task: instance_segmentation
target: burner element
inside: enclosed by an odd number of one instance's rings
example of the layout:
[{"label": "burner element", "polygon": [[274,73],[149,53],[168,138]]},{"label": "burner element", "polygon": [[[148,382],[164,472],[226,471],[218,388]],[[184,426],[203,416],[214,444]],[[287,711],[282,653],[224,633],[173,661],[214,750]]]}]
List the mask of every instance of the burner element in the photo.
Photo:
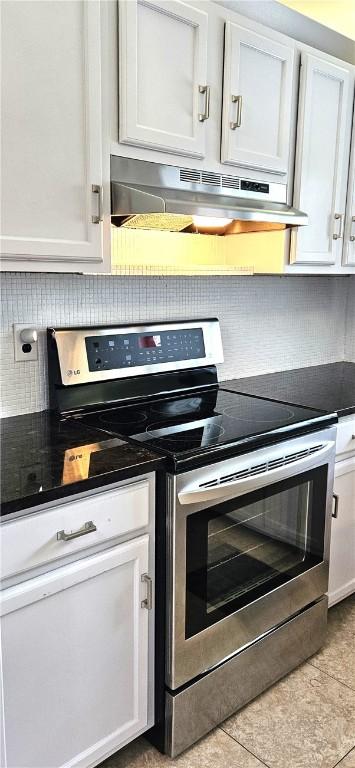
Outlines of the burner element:
[{"label": "burner element", "polygon": [[227,407],[223,411],[224,416],[236,420],[244,422],[263,424],[268,424],[272,423],[275,426],[286,424],[292,420],[294,416],[294,412],[287,406],[283,404],[271,402],[265,400],[260,401],[251,397],[249,402],[245,400],[232,406]]},{"label": "burner element", "polygon": [[201,397],[194,397],[192,398],[183,398],[175,400],[166,400],[159,403],[153,403],[151,410],[152,412],[164,415],[168,418],[173,418],[200,411],[202,406],[203,402]]},{"label": "burner element", "polygon": [[118,430],[121,425],[132,425],[132,427],[137,424],[141,424],[148,420],[147,413],[128,408],[124,409],[116,409],[100,415],[99,420],[100,423],[109,427],[115,426]]}]

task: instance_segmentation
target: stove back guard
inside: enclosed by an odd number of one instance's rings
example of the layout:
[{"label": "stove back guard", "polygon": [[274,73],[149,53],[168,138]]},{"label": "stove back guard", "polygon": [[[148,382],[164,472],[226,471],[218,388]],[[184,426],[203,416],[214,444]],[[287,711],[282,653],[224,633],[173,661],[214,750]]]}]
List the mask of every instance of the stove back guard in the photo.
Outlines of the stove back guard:
[{"label": "stove back guard", "polygon": [[[218,383],[216,364],[223,361],[223,351],[219,323],[217,319],[209,319],[149,324],[73,328],[47,329],[48,366],[50,401],[50,408],[62,415],[68,415],[85,410],[93,410],[107,406],[125,402],[133,402],[150,397],[179,394],[196,389],[217,387]],[[157,334],[168,331],[187,332],[194,330],[202,330],[204,347],[202,356],[189,359],[175,359],[171,362],[156,360],[138,366],[111,368],[104,370],[93,370],[89,365],[86,340],[93,337],[118,336],[133,334]]]}]

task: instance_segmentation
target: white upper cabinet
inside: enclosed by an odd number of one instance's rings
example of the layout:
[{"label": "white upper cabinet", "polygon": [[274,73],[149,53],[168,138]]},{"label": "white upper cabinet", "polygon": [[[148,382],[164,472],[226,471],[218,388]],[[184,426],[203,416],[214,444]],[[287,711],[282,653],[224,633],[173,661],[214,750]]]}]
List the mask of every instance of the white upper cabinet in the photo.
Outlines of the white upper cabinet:
[{"label": "white upper cabinet", "polygon": [[309,224],[293,232],[291,247],[291,263],[303,265],[328,265],[341,266],[342,254],[350,138],[353,91],[353,76],[351,69],[337,65],[325,59],[302,53],[302,57],[294,187],[294,205],[309,214]]},{"label": "white upper cabinet", "polygon": [[288,169],[291,123],[292,92],[294,68],[294,49],[266,37],[262,36],[228,21],[225,28],[225,47],[221,158],[223,163],[279,174],[286,174]]},{"label": "white upper cabinet", "polygon": [[147,587],[142,581],[148,567],[148,536],[145,535],[25,581],[2,591],[1,600],[4,724],[6,755],[1,765],[5,768],[80,768],[96,765],[149,726],[148,707],[149,612],[145,607]]},{"label": "white upper cabinet", "polygon": [[104,268],[102,240],[101,205],[102,177],[100,31],[100,6],[98,0],[68,0],[64,2],[53,0],[13,2],[6,0],[2,4],[2,91],[2,159],[1,246],[2,268],[59,271],[99,271]]},{"label": "white upper cabinet", "polygon": [[352,145],[350,159],[349,174],[347,198],[344,232],[343,259],[343,264],[346,266],[355,266],[355,105],[354,107]]},{"label": "white upper cabinet", "polygon": [[131,0],[119,4],[119,141],[125,143],[198,158],[204,158],[206,125],[209,115],[209,88],[207,80],[207,48],[208,14],[178,0]]}]

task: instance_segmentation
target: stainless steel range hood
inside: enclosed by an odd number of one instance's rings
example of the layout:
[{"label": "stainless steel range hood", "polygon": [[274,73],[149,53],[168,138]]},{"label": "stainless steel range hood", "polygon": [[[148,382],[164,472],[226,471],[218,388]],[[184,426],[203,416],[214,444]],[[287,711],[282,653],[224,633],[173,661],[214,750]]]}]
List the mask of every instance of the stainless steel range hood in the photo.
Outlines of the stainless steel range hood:
[{"label": "stainless steel range hood", "polygon": [[308,218],[306,214],[288,205],[286,201],[286,184],[254,180],[250,178],[143,161],[111,155],[111,203],[113,222],[120,226],[139,228],[169,229],[177,231],[189,228],[194,217],[206,217],[226,221],[225,230],[228,234],[228,224],[232,221],[256,222],[289,226],[298,226],[307,224]]}]

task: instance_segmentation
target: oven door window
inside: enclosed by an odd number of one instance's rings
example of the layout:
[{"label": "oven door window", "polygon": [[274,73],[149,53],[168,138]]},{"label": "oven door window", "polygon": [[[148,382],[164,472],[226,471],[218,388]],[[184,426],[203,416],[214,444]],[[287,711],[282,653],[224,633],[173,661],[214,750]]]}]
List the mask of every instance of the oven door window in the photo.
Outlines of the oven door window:
[{"label": "oven door window", "polygon": [[189,515],[186,521],[186,637],[190,637],[323,561],[327,473],[327,465],[303,474]]}]

